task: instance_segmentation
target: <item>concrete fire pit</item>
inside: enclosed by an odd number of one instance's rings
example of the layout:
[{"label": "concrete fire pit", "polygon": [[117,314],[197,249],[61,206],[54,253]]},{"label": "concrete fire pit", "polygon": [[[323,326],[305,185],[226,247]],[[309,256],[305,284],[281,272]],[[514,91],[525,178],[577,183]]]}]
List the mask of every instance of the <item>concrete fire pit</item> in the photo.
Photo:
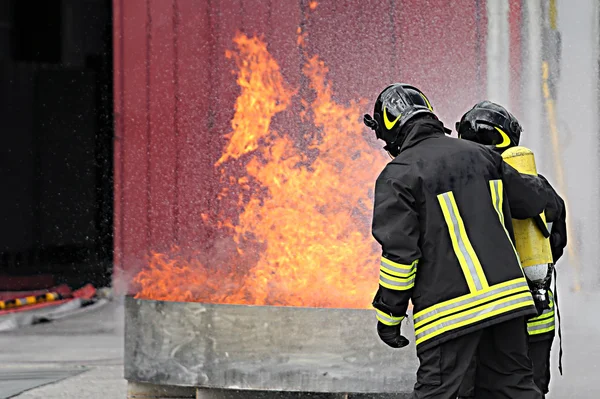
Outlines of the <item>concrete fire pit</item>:
[{"label": "concrete fire pit", "polygon": [[146,300],[127,297],[125,303],[125,378],[131,383],[147,383],[163,386],[199,388],[197,397],[228,397],[263,398],[288,394],[297,397],[299,393],[321,394],[312,397],[337,397],[402,398],[412,391],[417,365],[414,344],[401,350],[393,350],[379,341],[376,332],[373,312],[369,310],[231,305]]}]

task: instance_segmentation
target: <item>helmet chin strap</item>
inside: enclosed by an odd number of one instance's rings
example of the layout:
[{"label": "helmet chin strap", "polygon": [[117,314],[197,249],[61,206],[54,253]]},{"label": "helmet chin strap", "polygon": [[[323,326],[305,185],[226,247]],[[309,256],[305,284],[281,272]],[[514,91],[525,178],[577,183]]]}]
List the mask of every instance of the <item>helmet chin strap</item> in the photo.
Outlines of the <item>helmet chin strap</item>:
[{"label": "helmet chin strap", "polygon": [[[398,155],[397,151],[392,151],[392,149],[391,144],[387,144],[387,145],[383,147],[386,152],[387,152],[391,159],[393,159]],[[396,155],[393,155],[394,152],[396,152]]]},{"label": "helmet chin strap", "polygon": [[371,115],[367,114],[365,114],[363,118],[363,121],[366,126],[375,131],[377,131],[378,127],[378,123],[377,122]]}]

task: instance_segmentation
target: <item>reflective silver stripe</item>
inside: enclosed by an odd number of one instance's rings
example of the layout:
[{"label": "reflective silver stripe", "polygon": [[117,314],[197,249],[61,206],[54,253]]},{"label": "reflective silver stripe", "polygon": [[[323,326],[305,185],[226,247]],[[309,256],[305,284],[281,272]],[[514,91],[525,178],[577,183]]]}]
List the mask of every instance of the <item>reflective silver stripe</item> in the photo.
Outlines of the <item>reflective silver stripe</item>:
[{"label": "reflective silver stripe", "polygon": [[[533,305],[532,299],[530,295],[519,298],[517,298],[503,302],[489,304],[483,305],[481,309],[474,311],[471,309],[464,311],[469,313],[451,320],[437,323],[417,333],[415,337],[417,342],[439,330],[444,329],[449,331],[453,329],[448,327],[458,328],[457,324],[470,320],[477,321],[484,319],[491,313],[517,304],[530,303]],[[471,323],[463,323],[465,326]]]},{"label": "reflective silver stripe", "polygon": [[464,258],[469,270],[469,272],[477,290],[483,289],[483,286],[480,280],[475,266],[466,248],[461,235],[460,232],[457,216],[454,211],[452,204],[449,198],[449,193],[445,193],[440,195],[443,198],[448,210],[451,219],[452,225],[453,230],[456,237],[458,246],[461,253]]},{"label": "reflective silver stripe", "polygon": [[520,266],[521,262],[519,255],[513,242],[507,230],[506,231],[505,221],[502,208],[503,194],[502,190],[500,186],[502,180],[490,180],[491,185],[491,189],[493,189],[494,193],[495,201],[494,206],[498,214],[501,225],[504,230],[514,252],[516,257]]},{"label": "reflective silver stripe", "polygon": [[554,314],[554,310],[552,309],[545,309],[541,315],[534,318],[529,319],[528,323],[531,323],[542,320],[546,318],[547,318],[551,313],[553,318]]},{"label": "reflective silver stripe", "polygon": [[527,327],[529,335],[542,334],[540,333],[548,332],[555,328],[555,323],[553,318],[552,320],[547,323]]},{"label": "reflective silver stripe", "polygon": [[416,268],[417,260],[410,265],[403,265],[394,263],[394,266],[390,260],[388,263],[382,260],[380,265],[383,270],[393,275],[397,275],[401,277],[412,273]]},{"label": "reflective silver stripe", "polygon": [[495,194],[495,201],[496,201],[494,205],[499,216],[500,220],[503,225],[504,221],[502,210],[500,203],[500,195],[503,195],[502,194],[499,189],[499,181],[497,180],[493,180],[492,183],[494,188]]},{"label": "reflective silver stripe", "polygon": [[503,292],[507,292],[519,288],[525,288],[529,289],[528,285],[525,279],[521,279],[516,283],[482,292],[482,293],[474,295],[470,295],[466,298],[457,302],[452,303],[424,313],[414,318],[414,323],[416,325],[440,313],[457,308],[461,306],[481,300]]},{"label": "reflective silver stripe", "polygon": [[394,317],[390,315],[388,315],[381,311],[377,309],[376,310],[376,316],[378,320],[385,324],[390,325],[395,325],[400,324],[404,317]]},{"label": "reflective silver stripe", "polygon": [[404,290],[414,287],[415,275],[414,275],[407,279],[400,281],[393,280],[380,274],[380,281],[379,279],[380,284],[387,288],[395,290]]}]

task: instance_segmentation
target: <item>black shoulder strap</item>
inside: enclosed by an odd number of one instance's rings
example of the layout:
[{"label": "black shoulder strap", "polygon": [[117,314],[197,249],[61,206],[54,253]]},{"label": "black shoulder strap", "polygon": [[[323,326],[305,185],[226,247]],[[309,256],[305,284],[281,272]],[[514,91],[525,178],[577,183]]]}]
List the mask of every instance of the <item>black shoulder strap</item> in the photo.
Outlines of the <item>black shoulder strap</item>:
[{"label": "black shoulder strap", "polygon": [[558,323],[559,349],[559,363],[558,368],[561,375],[563,375],[562,366],[562,358],[563,352],[562,345],[561,322],[559,306],[557,290],[557,274],[555,266],[554,269],[554,294],[553,292],[554,298],[555,306],[558,319]]}]

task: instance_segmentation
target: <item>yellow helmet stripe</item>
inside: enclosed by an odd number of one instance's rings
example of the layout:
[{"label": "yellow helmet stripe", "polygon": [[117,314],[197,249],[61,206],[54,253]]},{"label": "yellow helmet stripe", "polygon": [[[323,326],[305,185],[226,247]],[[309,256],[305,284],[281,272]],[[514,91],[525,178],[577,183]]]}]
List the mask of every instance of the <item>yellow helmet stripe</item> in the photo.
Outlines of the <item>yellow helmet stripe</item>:
[{"label": "yellow helmet stripe", "polygon": [[383,112],[383,116],[385,127],[389,130],[391,130],[395,125],[400,118],[401,117],[401,113],[394,121],[390,121],[387,115],[387,112],[386,107],[384,107]]},{"label": "yellow helmet stripe", "polygon": [[503,141],[499,144],[495,146],[498,148],[502,148],[507,147],[510,143],[510,139],[506,133],[501,129],[495,126],[494,127],[500,134],[503,139]]},{"label": "yellow helmet stripe", "polygon": [[433,112],[433,108],[428,100],[424,94],[420,93],[419,93],[426,103],[428,108],[429,108],[429,110]]}]

